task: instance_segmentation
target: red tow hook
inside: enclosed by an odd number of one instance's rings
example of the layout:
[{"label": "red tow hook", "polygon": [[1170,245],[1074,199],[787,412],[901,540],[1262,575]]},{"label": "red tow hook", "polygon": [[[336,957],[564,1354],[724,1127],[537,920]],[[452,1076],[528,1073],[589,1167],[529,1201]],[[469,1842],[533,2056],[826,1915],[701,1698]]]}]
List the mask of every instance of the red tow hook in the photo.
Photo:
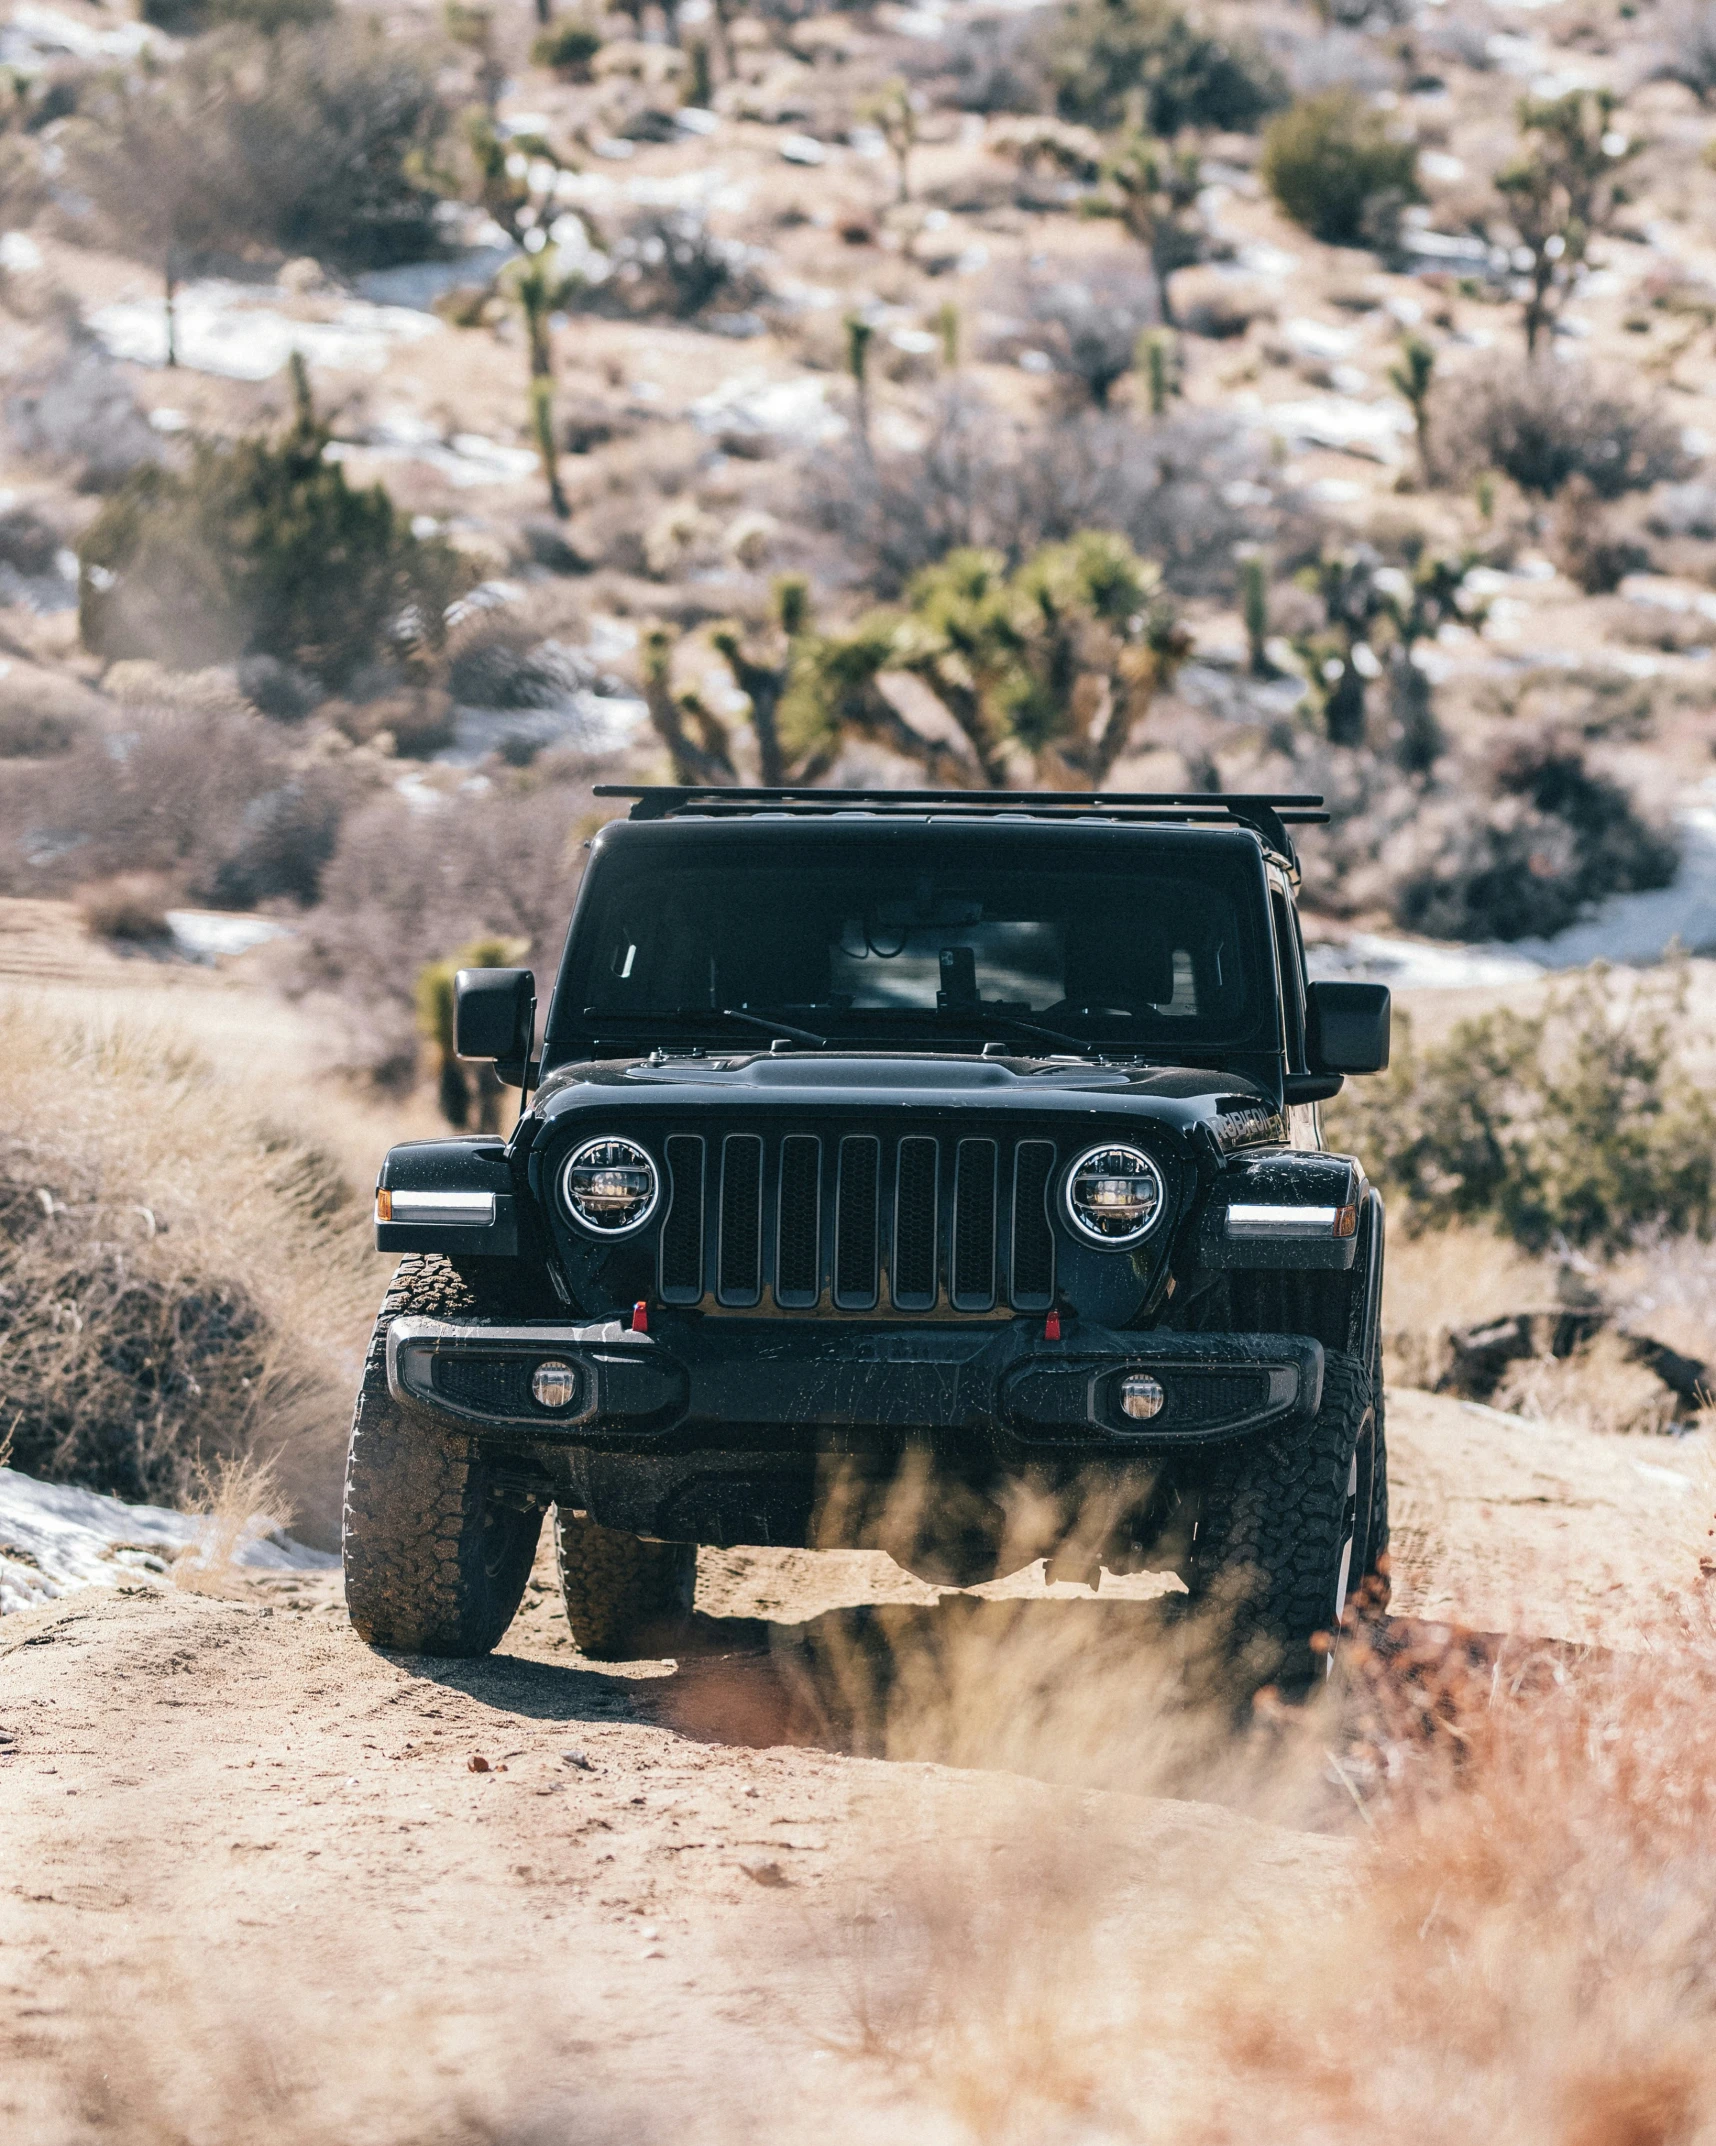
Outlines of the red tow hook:
[{"label": "red tow hook", "polygon": [[1046,1341],[1059,1341],[1062,1337],[1062,1322],[1058,1310],[1051,1310],[1045,1318],[1043,1337]]},{"label": "red tow hook", "polygon": [[647,1333],[649,1329],[648,1307],[646,1300],[638,1300],[634,1305],[631,1317],[630,1330],[635,1333]]}]

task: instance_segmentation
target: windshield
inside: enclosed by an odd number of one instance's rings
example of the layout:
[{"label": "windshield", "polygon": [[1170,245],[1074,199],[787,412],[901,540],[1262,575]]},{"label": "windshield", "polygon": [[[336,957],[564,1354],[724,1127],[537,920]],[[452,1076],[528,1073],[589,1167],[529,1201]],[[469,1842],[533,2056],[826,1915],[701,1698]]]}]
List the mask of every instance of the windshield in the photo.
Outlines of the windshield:
[{"label": "windshield", "polygon": [[609,1048],[631,1038],[708,1033],[738,1040],[739,1026],[721,1015],[773,1016],[833,1041],[924,1042],[1026,1033],[1029,1022],[1077,1043],[1174,1055],[1251,1040],[1259,1024],[1258,878],[1235,849],[1118,860],[1021,855],[1031,844],[963,845],[946,853],[846,841],[719,860],[692,847],[603,870],[582,914],[555,1025]]}]

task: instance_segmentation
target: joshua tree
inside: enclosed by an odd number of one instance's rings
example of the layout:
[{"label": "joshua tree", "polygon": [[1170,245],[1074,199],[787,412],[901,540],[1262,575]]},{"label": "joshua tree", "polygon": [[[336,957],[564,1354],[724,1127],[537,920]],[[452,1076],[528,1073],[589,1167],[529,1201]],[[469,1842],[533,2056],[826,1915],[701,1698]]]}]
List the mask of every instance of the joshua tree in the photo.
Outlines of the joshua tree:
[{"label": "joshua tree", "polygon": [[1166,326],[1174,326],[1170,287],[1172,273],[1201,259],[1204,235],[1193,214],[1202,185],[1199,160],[1195,152],[1172,150],[1140,133],[1130,135],[1103,166],[1102,177],[1114,204],[1112,211],[1148,253],[1156,286],[1160,319]]},{"label": "joshua tree", "polygon": [[1138,337],[1135,354],[1135,366],[1141,377],[1152,417],[1159,418],[1165,414],[1168,401],[1175,390],[1170,339],[1160,331],[1146,330]]},{"label": "joshua tree", "polygon": [[570,510],[559,476],[553,405],[552,316],[570,305],[584,285],[581,275],[562,273],[552,265],[546,247],[511,270],[507,279],[508,292],[518,307],[526,328],[529,368],[528,392],[532,433],[537,445],[552,510],[556,517],[565,520]]},{"label": "joshua tree", "polygon": [[[1130,743],[1157,692],[1168,684],[1192,642],[1161,588],[1158,572],[1119,537],[1089,532],[1069,543],[1046,547],[1010,578],[996,553],[958,551],[917,577],[902,610],[874,613],[849,634],[807,647],[800,691],[820,709],[827,728],[865,735],[918,762],[933,780],[1006,788],[1024,779],[1063,788],[1101,787]],[[930,691],[962,735],[964,754],[908,725],[881,687],[887,672],[908,674]]]},{"label": "joshua tree", "polygon": [[1424,339],[1408,333],[1402,340],[1400,362],[1389,368],[1388,379],[1409,406],[1412,413],[1422,481],[1428,487],[1434,482],[1431,442],[1429,401],[1435,368],[1435,351]]},{"label": "joshua tree", "polygon": [[476,941],[451,958],[427,964],[418,974],[416,997],[419,1030],[435,1055],[438,1104],[448,1124],[461,1131],[470,1124],[473,1100],[477,1109],[477,1131],[490,1134],[498,1130],[500,1104],[505,1091],[490,1065],[479,1065],[469,1072],[454,1053],[455,976],[460,968],[511,966],[523,960],[529,941],[494,937]]},{"label": "joshua tree", "polygon": [[910,161],[919,139],[920,94],[913,91],[903,79],[896,79],[863,108],[863,115],[875,125],[881,133],[896,166],[896,200],[903,204],[910,200]]},{"label": "joshua tree", "polygon": [[858,438],[867,456],[870,451],[871,443],[868,368],[870,347],[874,336],[874,326],[855,313],[847,316],[844,324],[846,368],[854,384]]},{"label": "joshua tree", "polygon": [[1275,674],[1267,652],[1270,624],[1267,562],[1255,551],[1241,561],[1242,614],[1247,637],[1248,667],[1253,678],[1269,678]]},{"label": "joshua tree", "polygon": [[1526,145],[1520,158],[1496,175],[1495,184],[1528,262],[1521,270],[1523,327],[1528,357],[1535,355],[1541,338],[1554,324],[1587,265],[1592,240],[1610,226],[1624,199],[1619,172],[1641,147],[1613,126],[1617,99],[1608,90],[1578,90],[1550,100],[1522,99],[1517,109],[1519,127]]},{"label": "joshua tree", "polygon": [[[814,698],[799,691],[805,656],[813,643],[808,582],[791,574],[775,583],[773,619],[760,634],[749,634],[731,620],[714,626],[709,637],[748,703],[747,714],[761,781],[771,787],[819,780],[840,750],[841,730]],[[736,783],[744,757],[735,727],[714,713],[694,690],[674,690],[671,674],[675,639],[666,628],[655,627],[644,636],[642,669],[645,698],[656,734],[667,749],[676,780],[685,783]]]},{"label": "joshua tree", "polygon": [[775,585],[775,632],[770,645],[745,640],[738,626],[728,621],[715,627],[709,638],[732,674],[737,689],[747,697],[762,783],[768,787],[817,779],[834,757],[828,732],[808,739],[783,737],[781,710],[793,682],[802,647],[811,627],[809,585],[801,575],[782,577]]}]

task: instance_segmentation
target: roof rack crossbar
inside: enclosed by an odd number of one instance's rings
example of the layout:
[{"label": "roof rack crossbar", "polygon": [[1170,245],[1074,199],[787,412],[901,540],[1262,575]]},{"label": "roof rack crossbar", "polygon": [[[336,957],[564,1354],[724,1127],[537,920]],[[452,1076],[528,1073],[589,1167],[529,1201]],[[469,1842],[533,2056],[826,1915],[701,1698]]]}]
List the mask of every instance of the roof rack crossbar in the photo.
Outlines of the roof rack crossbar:
[{"label": "roof rack crossbar", "polygon": [[631,799],[633,820],[659,820],[686,814],[737,817],[764,812],[809,818],[845,812],[932,809],[938,814],[975,819],[1014,815],[1057,821],[1093,814],[1188,825],[1235,824],[1249,827],[1296,875],[1299,863],[1287,826],[1325,824],[1329,817],[1320,795],[1308,793],[1220,793],[1040,792],[987,790],[770,788],[733,785],[659,786],[607,784],[595,786],[595,796]]}]

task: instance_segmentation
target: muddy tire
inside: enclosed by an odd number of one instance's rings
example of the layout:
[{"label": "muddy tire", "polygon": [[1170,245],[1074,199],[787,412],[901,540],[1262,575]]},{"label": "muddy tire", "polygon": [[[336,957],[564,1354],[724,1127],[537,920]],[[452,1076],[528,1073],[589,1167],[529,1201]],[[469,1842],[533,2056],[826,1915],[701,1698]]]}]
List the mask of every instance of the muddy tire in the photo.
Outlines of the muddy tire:
[{"label": "muddy tire", "polygon": [[659,1652],[681,1632],[691,1613],[695,1593],[697,1552],[695,1544],[645,1541],[628,1533],[604,1527],[574,1513],[556,1512],[558,1566],[568,1620],[576,1645],[586,1657],[599,1660],[624,1660]]},{"label": "muddy tire", "polygon": [[507,1498],[478,1442],[393,1399],[386,1378],[386,1334],[394,1318],[407,1315],[468,1319],[505,1316],[505,1306],[484,1304],[481,1293],[447,1262],[428,1255],[403,1259],[381,1307],[367,1357],[352,1427],[345,1487],[342,1540],[347,1608],[352,1627],[371,1645],[404,1653],[466,1658],[485,1655],[500,1641],[518,1609],[540,1534],[542,1512]]},{"label": "muddy tire", "polygon": [[1315,1641],[1337,1631],[1347,1595],[1373,1567],[1372,1536],[1379,1523],[1386,1539],[1386,1486],[1370,1372],[1355,1357],[1331,1350],[1326,1357],[1322,1404],[1310,1429],[1239,1443],[1222,1455],[1205,1484],[1191,1553],[1188,1587],[1195,1601],[1213,1612],[1221,1644],[1237,1675],[1255,1685],[1271,1680],[1285,1690],[1302,1691],[1323,1673],[1329,1655]]}]

